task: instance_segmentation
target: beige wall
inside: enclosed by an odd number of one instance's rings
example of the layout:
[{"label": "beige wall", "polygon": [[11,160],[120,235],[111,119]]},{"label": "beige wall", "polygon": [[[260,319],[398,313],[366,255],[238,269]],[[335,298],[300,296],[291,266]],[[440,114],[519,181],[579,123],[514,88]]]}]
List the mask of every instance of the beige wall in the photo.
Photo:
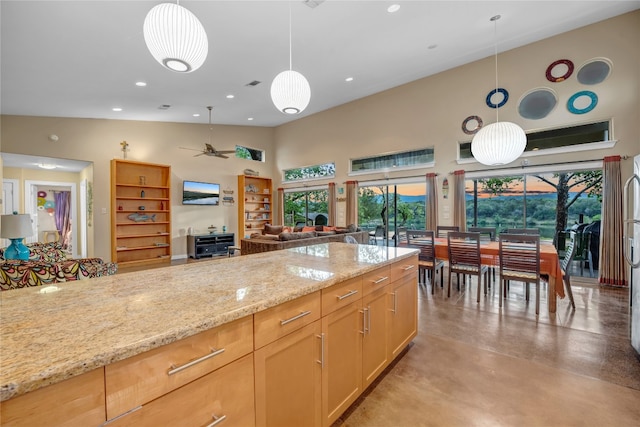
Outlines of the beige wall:
[{"label": "beige wall", "polygon": [[[508,89],[511,98],[500,110],[500,121],[513,121],[528,131],[566,126],[613,118],[613,137],[619,141],[614,149],[528,158],[531,165],[592,159],[614,154],[631,155],[640,153],[640,131],[638,125],[640,117],[640,48],[640,11],[628,14],[501,54],[498,59],[499,85]],[[470,115],[479,115],[485,124],[495,122],[495,111],[486,106],[485,97],[495,86],[495,58],[491,57],[383,92],[279,127],[276,131],[277,161],[274,177],[279,178],[277,170],[335,161],[336,165],[336,182],[340,184],[348,179],[349,158],[435,146],[435,168],[394,173],[390,171],[389,176],[417,175],[428,172],[438,172],[440,181],[450,172],[457,169],[471,171],[485,168],[478,163],[460,165],[456,164],[457,142],[472,139],[461,131],[461,122]],[[550,83],[545,76],[546,67],[557,59],[568,58],[576,64],[576,72],[581,63],[596,57],[607,57],[613,62],[613,72],[605,82],[591,87],[580,84],[574,75],[562,83]],[[517,112],[518,99],[530,90],[538,87],[547,87],[556,91],[559,103],[546,119],[536,120],[522,119]],[[566,108],[567,99],[574,93],[586,89],[594,90],[600,98],[597,107],[585,115],[572,115]],[[625,175],[631,174],[632,164],[630,160],[623,162]],[[363,180],[381,178],[382,174],[351,177]],[[453,203],[450,199],[440,199],[440,210]],[[440,222],[446,224],[450,220],[443,220],[441,211]]]},{"label": "beige wall", "polygon": [[[179,203],[182,179],[219,182],[223,187],[237,190],[235,177],[246,168],[256,169],[264,176],[273,176],[275,188],[280,184],[282,169],[334,161],[336,165],[336,182],[341,183],[347,179],[349,158],[431,146],[435,146],[436,166],[432,170],[406,171],[403,175],[415,175],[433,171],[439,173],[441,179],[456,168],[469,171],[483,169],[480,164],[457,165],[457,142],[471,139],[461,131],[461,123],[468,115],[478,115],[487,123],[495,122],[495,112],[485,105],[485,96],[494,86],[494,61],[491,57],[310,116],[276,128],[214,126],[214,145],[224,150],[237,144],[268,150],[265,164],[233,158],[227,160],[205,157],[192,157],[192,152],[178,149],[179,146],[201,147],[209,138],[207,125],[11,116],[2,117],[2,152],[89,160],[94,163],[94,206],[95,254],[110,259],[109,212],[109,159],[122,156],[119,143],[125,139],[131,146],[127,158],[172,165],[173,256],[186,255],[185,229],[190,226],[205,232],[207,225],[226,226],[237,232],[236,207],[184,207]],[[500,120],[518,122],[526,131],[564,126],[613,118],[613,137],[619,141],[614,148],[559,156],[542,156],[529,158],[531,165],[569,161],[598,159],[611,154],[632,155],[640,153],[640,86],[640,10],[501,54],[499,58],[499,84],[510,91],[510,100],[500,111]],[[549,64],[560,58],[571,59],[577,66],[594,57],[607,57],[613,62],[613,74],[599,86],[587,87],[580,85],[574,75],[562,84],[546,81],[545,70]],[[547,118],[535,121],[521,119],[516,111],[519,98],[529,90],[540,86],[549,87],[557,92],[559,104]],[[585,89],[595,90],[599,97],[598,106],[586,115],[573,115],[566,110],[566,102],[573,93]],[[623,163],[623,176],[630,175],[632,167],[630,160]],[[59,135],[60,140],[54,144],[46,139],[51,132]],[[380,178],[380,174],[357,177],[361,179]],[[451,201],[441,199],[440,208]]]},{"label": "beige wall", "polygon": [[[95,255],[110,260],[110,159],[122,157],[120,141],[126,140],[129,144],[128,159],[172,165],[172,248],[174,256],[186,256],[186,231],[189,226],[205,234],[209,225],[216,225],[220,230],[223,224],[233,231],[237,228],[237,206],[181,206],[182,180],[193,180],[219,183],[222,189],[230,188],[237,192],[237,175],[247,168],[258,170],[263,177],[269,175],[272,169],[270,164],[235,158],[224,159],[205,156],[194,157],[196,151],[183,150],[177,147],[204,148],[204,144],[209,141],[210,133],[208,125],[128,121],[15,116],[2,116],[2,152],[82,160],[93,162],[93,238]],[[219,149],[234,148],[236,144],[264,150],[271,154],[274,150],[273,129],[261,127],[214,126],[211,134],[213,145]],[[47,137],[51,133],[59,136],[58,142],[50,142]]]}]

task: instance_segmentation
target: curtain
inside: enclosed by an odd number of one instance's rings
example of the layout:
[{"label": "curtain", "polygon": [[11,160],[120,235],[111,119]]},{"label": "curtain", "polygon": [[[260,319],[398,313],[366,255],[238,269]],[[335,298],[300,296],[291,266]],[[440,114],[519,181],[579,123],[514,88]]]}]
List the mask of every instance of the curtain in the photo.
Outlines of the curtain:
[{"label": "curtain", "polygon": [[438,223],[438,203],[437,180],[437,174],[433,173],[426,173],[426,208],[425,229],[436,231]]},{"label": "curtain", "polygon": [[332,226],[336,226],[337,217],[336,216],[336,185],[333,181],[328,184],[328,224]]},{"label": "curtain", "polygon": [[358,225],[358,185],[357,181],[346,181],[346,196],[347,200],[346,209],[346,221],[347,225],[352,225],[350,224]]},{"label": "curtain", "polygon": [[284,202],[284,188],[278,188],[277,191],[278,211],[278,215],[274,217],[274,225],[283,225],[285,224],[284,219],[285,215]]},{"label": "curtain", "polygon": [[62,191],[58,192],[54,192],[55,206],[54,218],[56,227],[60,235],[60,242],[64,249],[70,249],[71,237],[70,197],[70,191]]},{"label": "curtain", "polygon": [[465,188],[465,170],[458,170],[454,172],[453,181],[453,225],[458,226],[460,231],[466,231],[466,211]]},{"label": "curtain", "polygon": [[628,286],[626,275],[626,266],[624,261],[623,248],[624,244],[623,237],[623,216],[622,183],[620,163],[621,156],[609,156],[604,158],[603,185],[602,216],[600,239],[600,254],[599,283],[604,284],[624,287]]}]

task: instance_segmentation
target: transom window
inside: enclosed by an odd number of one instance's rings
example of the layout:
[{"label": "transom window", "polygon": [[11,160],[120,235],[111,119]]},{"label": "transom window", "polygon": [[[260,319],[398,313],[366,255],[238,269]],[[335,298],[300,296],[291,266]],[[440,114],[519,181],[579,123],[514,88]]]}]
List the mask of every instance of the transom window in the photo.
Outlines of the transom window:
[{"label": "transom window", "polygon": [[[594,149],[593,144],[610,144],[610,123],[608,121],[594,123],[569,127],[542,131],[527,134],[527,145],[523,156],[549,154]],[[474,159],[471,150],[471,141],[467,142],[461,142],[459,145],[459,160],[469,160]]]},{"label": "transom window", "polygon": [[301,181],[313,179],[318,179],[331,178],[335,177],[335,163],[332,162],[323,164],[283,170],[284,177],[284,181],[287,182]]},{"label": "transom window", "polygon": [[263,162],[265,161],[265,151],[261,150],[250,148],[238,145],[236,145],[235,151],[235,157],[239,158]]},{"label": "transom window", "polygon": [[360,173],[367,173],[381,171],[387,171],[393,169],[410,169],[426,167],[432,167],[434,164],[434,147],[424,148],[424,149],[400,152],[386,154],[369,157],[350,159],[350,172],[355,174]]}]

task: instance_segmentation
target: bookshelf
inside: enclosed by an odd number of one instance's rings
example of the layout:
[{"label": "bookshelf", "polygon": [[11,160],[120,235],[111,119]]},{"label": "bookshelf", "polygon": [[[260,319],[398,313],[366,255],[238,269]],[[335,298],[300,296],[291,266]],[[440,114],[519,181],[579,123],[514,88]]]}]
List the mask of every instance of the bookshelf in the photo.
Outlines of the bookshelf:
[{"label": "bookshelf", "polygon": [[238,229],[240,238],[249,237],[252,232],[261,232],[266,223],[272,223],[273,207],[273,194],[272,181],[270,178],[242,175],[238,175]]}]

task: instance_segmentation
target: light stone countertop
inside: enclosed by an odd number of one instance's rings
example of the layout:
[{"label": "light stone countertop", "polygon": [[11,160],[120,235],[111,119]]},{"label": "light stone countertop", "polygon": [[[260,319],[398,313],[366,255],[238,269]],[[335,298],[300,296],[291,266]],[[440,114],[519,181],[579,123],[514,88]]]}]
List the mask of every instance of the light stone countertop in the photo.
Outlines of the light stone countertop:
[{"label": "light stone countertop", "polygon": [[14,397],[184,338],[324,288],[418,253],[413,249],[338,243],[329,243],[272,252],[146,270],[74,282],[56,284],[57,292],[41,293],[51,287],[36,287],[0,292],[0,402]]}]

